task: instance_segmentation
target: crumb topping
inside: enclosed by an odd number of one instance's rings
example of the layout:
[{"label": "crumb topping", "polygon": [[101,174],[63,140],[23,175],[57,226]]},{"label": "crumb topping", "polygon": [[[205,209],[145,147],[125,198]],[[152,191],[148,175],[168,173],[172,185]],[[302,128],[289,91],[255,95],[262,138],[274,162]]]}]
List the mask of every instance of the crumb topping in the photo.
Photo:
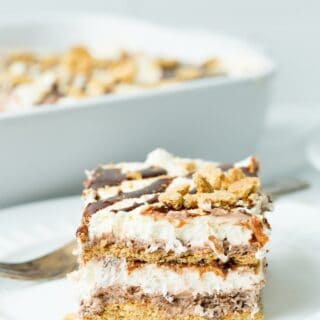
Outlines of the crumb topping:
[{"label": "crumb topping", "polygon": [[168,190],[159,196],[159,201],[169,208],[177,210],[182,208],[191,209],[200,208],[204,210],[209,210],[215,207],[220,207],[224,208],[233,206],[240,200],[249,201],[254,198],[249,196],[259,192],[260,182],[257,177],[246,177],[243,171],[239,168],[232,168],[225,172],[218,167],[212,164],[207,164],[202,167],[193,174],[193,181],[196,188],[196,192],[192,194],[189,193],[189,187],[184,186],[183,193],[173,189]]},{"label": "crumb topping", "polygon": [[117,56],[99,56],[87,47],[83,46],[74,46],[61,53],[39,53],[31,51],[12,52],[0,56],[0,94],[5,93],[8,97],[0,107],[0,111],[19,110],[23,108],[51,103],[65,103],[70,101],[112,93],[119,94],[167,85],[173,85],[180,82],[226,74],[221,67],[221,63],[216,57],[197,65],[191,65],[170,57],[153,57],[145,54],[121,50]]}]

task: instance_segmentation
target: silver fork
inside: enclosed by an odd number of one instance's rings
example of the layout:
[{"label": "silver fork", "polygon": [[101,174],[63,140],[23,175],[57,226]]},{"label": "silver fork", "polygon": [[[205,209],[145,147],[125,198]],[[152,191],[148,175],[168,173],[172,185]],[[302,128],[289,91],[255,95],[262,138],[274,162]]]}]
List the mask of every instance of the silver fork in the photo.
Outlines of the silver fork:
[{"label": "silver fork", "polygon": [[[0,263],[0,277],[24,280],[35,280],[54,279],[63,277],[68,273],[76,269],[77,265],[77,258],[71,253],[76,247],[76,241],[72,241],[60,248],[50,253],[38,258],[28,261],[20,263]],[[304,189],[309,187],[308,183],[304,181],[295,179],[290,179],[288,180],[282,180],[268,185],[264,187],[264,191],[274,197]]]},{"label": "silver fork", "polygon": [[76,256],[72,254],[73,251],[76,247],[76,241],[72,241],[52,252],[41,257],[28,261],[20,263],[0,263],[0,277],[15,279],[26,280],[34,280],[55,279],[60,278],[64,276],[68,273],[76,269],[77,265],[77,260]]}]

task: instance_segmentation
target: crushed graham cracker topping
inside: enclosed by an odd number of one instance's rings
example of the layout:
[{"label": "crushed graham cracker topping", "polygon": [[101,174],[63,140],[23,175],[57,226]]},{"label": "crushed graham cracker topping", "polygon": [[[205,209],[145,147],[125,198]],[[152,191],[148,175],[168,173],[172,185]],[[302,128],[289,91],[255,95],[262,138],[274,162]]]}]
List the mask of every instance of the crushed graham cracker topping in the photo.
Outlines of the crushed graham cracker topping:
[{"label": "crushed graham cracker topping", "polygon": [[103,54],[96,54],[87,47],[81,45],[72,47],[61,53],[40,53],[33,51],[25,51],[4,53],[0,58],[0,111],[16,111],[34,106],[56,103],[66,103],[80,99],[114,93],[119,94],[134,92],[150,88],[173,85],[183,81],[188,81],[201,78],[227,75],[221,62],[217,58],[213,57],[202,63],[192,65],[172,57],[152,57],[142,53],[119,50],[117,55]]},{"label": "crushed graham cracker topping", "polygon": [[209,210],[216,207],[220,207],[224,208],[233,206],[240,200],[244,201],[252,199],[252,195],[259,192],[260,182],[257,177],[247,177],[241,168],[232,168],[225,172],[215,165],[213,164],[207,164],[202,167],[193,174],[193,182],[196,189],[196,193],[192,194],[189,193],[189,186],[182,186],[178,189],[171,188],[159,196],[159,201],[168,207],[175,210],[179,210],[183,208],[190,209],[200,208],[204,210]]}]

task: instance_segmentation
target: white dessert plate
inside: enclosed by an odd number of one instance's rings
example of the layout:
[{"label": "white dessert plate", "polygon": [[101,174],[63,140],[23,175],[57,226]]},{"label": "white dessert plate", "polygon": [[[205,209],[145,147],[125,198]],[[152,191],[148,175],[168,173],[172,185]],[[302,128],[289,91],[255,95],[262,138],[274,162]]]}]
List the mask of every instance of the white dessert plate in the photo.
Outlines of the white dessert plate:
[{"label": "white dessert plate", "polygon": [[[276,211],[269,215],[273,230],[269,256],[268,283],[264,293],[264,300],[266,319],[283,320],[320,319],[320,278],[319,274],[320,266],[320,240],[319,233],[320,219],[319,208],[290,200],[282,199],[276,203]],[[0,261],[18,261],[35,256],[57,247],[72,237],[80,218],[80,209],[81,203],[79,197],[69,197],[24,205],[0,211]],[[15,282],[7,280],[0,280],[0,319],[11,320],[22,320],[26,319],[41,320],[62,320],[65,314],[77,310],[76,294],[68,280],[63,280],[40,283]]]}]

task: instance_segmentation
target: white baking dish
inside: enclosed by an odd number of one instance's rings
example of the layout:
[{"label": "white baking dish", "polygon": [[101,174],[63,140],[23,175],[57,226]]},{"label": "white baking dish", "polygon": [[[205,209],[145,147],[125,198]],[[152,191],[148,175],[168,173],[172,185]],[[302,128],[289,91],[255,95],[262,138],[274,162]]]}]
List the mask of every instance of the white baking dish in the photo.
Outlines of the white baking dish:
[{"label": "white baking dish", "polygon": [[226,161],[233,161],[254,153],[262,130],[270,93],[270,82],[274,67],[272,61],[261,52],[245,43],[227,37],[201,32],[178,31],[128,19],[108,16],[64,17],[55,17],[2,19],[0,23],[0,45],[2,49],[18,47],[46,47],[58,49],[79,43],[99,48],[111,43],[122,47],[142,50],[148,53],[173,56],[188,61],[196,62],[213,55],[226,57],[235,77],[202,79],[167,88],[159,88],[128,95],[110,95],[74,103],[66,106],[46,106],[30,111],[14,114],[0,113],[0,206],[30,200],[74,193],[80,190],[84,169],[93,167],[100,162],[143,159],[147,152],[160,146],[182,156],[198,157]]}]

